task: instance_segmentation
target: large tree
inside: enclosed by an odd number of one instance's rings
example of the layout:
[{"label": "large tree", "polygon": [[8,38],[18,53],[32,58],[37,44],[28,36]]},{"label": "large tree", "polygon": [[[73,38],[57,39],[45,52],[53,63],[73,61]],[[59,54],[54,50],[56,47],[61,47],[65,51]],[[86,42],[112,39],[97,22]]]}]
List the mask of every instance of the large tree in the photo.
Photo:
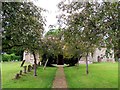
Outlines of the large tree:
[{"label": "large tree", "polygon": [[41,42],[41,38],[44,28],[43,29],[44,23],[44,19],[41,13],[43,10],[40,8],[39,8],[32,3],[30,2],[3,2],[2,5],[2,18],[3,16],[2,25],[3,29],[4,29],[3,33],[2,37],[3,35],[2,45],[3,43],[3,51],[7,51],[9,49],[16,48],[18,51],[20,47],[21,48],[24,50],[27,49],[33,54],[34,58],[34,76],[36,76],[36,58],[35,54],[40,48]]},{"label": "large tree", "polygon": [[[108,47],[112,48],[113,46],[115,47],[118,42],[115,42],[118,40],[118,36],[116,35],[120,35],[116,32],[118,32],[118,2],[113,3],[107,2],[80,2],[77,0],[72,0],[71,2],[68,0],[68,3],[64,2],[67,0],[63,1],[61,1],[58,5],[59,9],[63,11],[62,15],[59,16],[58,20],[60,24],[66,26],[64,30],[65,32],[65,38],[67,42],[68,42],[79,49],[79,50],[83,52],[82,54],[86,54],[86,71],[88,75],[88,62],[87,58],[88,54],[89,53],[94,51],[94,48],[103,46],[103,44],[105,44],[107,48]],[[111,40],[112,41],[113,41],[111,45],[109,44]],[[113,20],[114,18],[115,20],[115,21]],[[112,7],[109,7],[110,6]],[[117,40],[114,40],[115,39]]]}]

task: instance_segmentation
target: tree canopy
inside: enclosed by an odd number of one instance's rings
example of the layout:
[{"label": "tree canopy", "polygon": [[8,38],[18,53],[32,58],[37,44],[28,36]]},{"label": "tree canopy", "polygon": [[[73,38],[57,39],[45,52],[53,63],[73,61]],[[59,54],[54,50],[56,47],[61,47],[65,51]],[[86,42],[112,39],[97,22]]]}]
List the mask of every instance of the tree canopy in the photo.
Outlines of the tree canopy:
[{"label": "tree canopy", "polygon": [[3,20],[1,21],[3,22],[2,26],[4,30],[3,35],[3,52],[5,49],[9,49],[13,47],[21,47],[25,49],[27,48],[31,48],[32,49],[35,45],[39,45],[40,38],[42,35],[44,28],[43,29],[44,21],[44,20],[41,14],[42,10],[43,9],[39,8],[32,3],[28,2],[30,3],[22,2],[3,2],[2,5]]},{"label": "tree canopy", "polygon": [[[62,12],[62,14],[58,16],[58,21],[60,25],[64,25],[65,27],[63,28],[64,32],[64,38],[67,43],[73,47],[75,47],[82,53],[77,53],[78,55],[81,54],[86,56],[86,72],[88,75],[88,60],[87,58],[89,53],[93,53],[96,47],[99,48],[103,47],[104,46],[109,49],[114,48],[118,48],[118,40],[120,39],[118,36],[120,33],[118,29],[119,24],[118,21],[118,14],[119,2],[96,2],[89,2],[91,1],[85,2],[79,2],[79,0],[73,0],[71,1],[67,0],[63,0],[65,1],[61,1],[58,5],[58,7]],[[66,2],[67,1],[69,2]],[[75,51],[75,48],[74,49]]]},{"label": "tree canopy", "polygon": [[34,58],[34,76],[36,76],[36,64],[37,66],[36,57],[36,52],[37,54],[41,46],[41,38],[44,30],[45,20],[41,13],[44,10],[41,8],[39,8],[32,3],[30,2],[3,2],[2,5],[2,26],[4,30],[3,33],[2,37],[3,51],[8,51],[10,49],[15,48],[18,50],[20,50],[21,47],[24,50],[28,50],[33,54]]},{"label": "tree canopy", "polygon": [[[73,44],[77,47],[82,47],[82,50],[84,46],[84,50],[86,51],[89,51],[89,49],[97,46],[98,47],[106,46],[108,48],[113,48],[118,47],[118,43],[119,37],[118,38],[119,33],[118,26],[119,26],[118,19],[118,14],[119,2],[88,2],[79,2],[79,0],[73,0],[70,2],[66,3],[67,0],[63,1],[61,1],[58,5],[59,9],[63,12],[59,17],[58,19],[59,23],[66,26],[64,29],[65,38],[69,43]],[[85,50],[86,47],[87,50]],[[77,43],[78,42],[80,43]],[[110,43],[112,44],[109,44]],[[82,46],[83,44],[83,47]]]}]

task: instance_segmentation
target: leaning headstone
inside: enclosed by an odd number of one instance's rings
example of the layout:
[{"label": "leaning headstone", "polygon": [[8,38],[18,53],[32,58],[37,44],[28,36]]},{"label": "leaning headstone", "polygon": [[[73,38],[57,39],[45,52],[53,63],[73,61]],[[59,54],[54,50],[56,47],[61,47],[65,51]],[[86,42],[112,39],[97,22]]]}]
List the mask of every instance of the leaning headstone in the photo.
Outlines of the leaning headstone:
[{"label": "leaning headstone", "polygon": [[39,61],[37,65],[37,66],[41,66],[41,62]]},{"label": "leaning headstone", "polygon": [[21,66],[22,67],[25,62],[25,60],[23,60]]},{"label": "leaning headstone", "polygon": [[24,73],[26,73],[27,66],[23,66],[24,70]]},{"label": "leaning headstone", "polygon": [[31,65],[28,65],[28,72],[32,71],[31,70]]},{"label": "leaning headstone", "polygon": [[32,66],[31,64],[30,66],[30,71],[31,71],[33,67]]},{"label": "leaning headstone", "polygon": [[20,75],[22,75],[22,70],[20,70]]},{"label": "leaning headstone", "polygon": [[15,79],[19,79],[20,77],[18,73],[15,75]]},{"label": "leaning headstone", "polygon": [[34,63],[32,66],[32,69],[34,69]]}]

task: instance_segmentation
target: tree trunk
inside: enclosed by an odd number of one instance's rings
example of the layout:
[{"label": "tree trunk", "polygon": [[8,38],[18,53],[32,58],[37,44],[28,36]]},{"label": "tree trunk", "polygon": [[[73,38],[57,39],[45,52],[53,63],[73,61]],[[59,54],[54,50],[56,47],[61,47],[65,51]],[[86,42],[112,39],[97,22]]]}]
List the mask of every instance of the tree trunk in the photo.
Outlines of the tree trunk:
[{"label": "tree trunk", "polygon": [[88,74],[89,73],[88,68],[88,54],[87,52],[86,59],[86,74]]},{"label": "tree trunk", "polygon": [[20,75],[22,75],[22,70],[20,70]]},{"label": "tree trunk", "polygon": [[79,65],[79,62],[82,57],[81,55],[79,58],[78,56],[78,60],[77,64]]},{"label": "tree trunk", "polygon": [[33,50],[34,62],[34,76],[37,76],[37,71],[36,73],[37,69],[37,61],[36,56],[34,51]]},{"label": "tree trunk", "polygon": [[43,71],[46,67],[48,60],[47,58],[47,62],[46,60],[44,67],[43,68]]}]

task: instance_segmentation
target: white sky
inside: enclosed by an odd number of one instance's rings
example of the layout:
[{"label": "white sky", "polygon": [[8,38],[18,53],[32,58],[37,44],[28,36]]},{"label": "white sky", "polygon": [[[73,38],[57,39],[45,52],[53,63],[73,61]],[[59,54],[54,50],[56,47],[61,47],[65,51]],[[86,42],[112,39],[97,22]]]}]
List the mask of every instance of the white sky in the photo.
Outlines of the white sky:
[{"label": "white sky", "polygon": [[[30,1],[34,1],[33,2],[36,6],[41,7],[49,11],[47,12],[45,12],[44,15],[46,17],[47,23],[46,21],[45,31],[46,33],[49,29],[49,25],[57,25],[57,20],[56,15],[59,15],[60,13],[58,8],[57,5],[60,1],[63,1],[61,0],[32,0]],[[68,2],[69,1],[69,2],[73,0],[69,0],[66,2],[67,4]],[[80,0],[82,2],[85,0]],[[100,2],[103,0],[99,0]],[[87,1],[88,0],[86,0],[86,1]]]},{"label": "white sky", "polygon": [[46,20],[47,20],[45,28],[45,32],[46,32],[50,29],[49,28],[48,29],[49,25],[56,25],[57,23],[56,15],[60,14],[59,13],[58,10],[60,9],[57,8],[57,4],[62,0],[34,0],[33,3],[39,7],[39,6],[49,11],[50,12],[45,12],[44,15],[46,16]]}]

